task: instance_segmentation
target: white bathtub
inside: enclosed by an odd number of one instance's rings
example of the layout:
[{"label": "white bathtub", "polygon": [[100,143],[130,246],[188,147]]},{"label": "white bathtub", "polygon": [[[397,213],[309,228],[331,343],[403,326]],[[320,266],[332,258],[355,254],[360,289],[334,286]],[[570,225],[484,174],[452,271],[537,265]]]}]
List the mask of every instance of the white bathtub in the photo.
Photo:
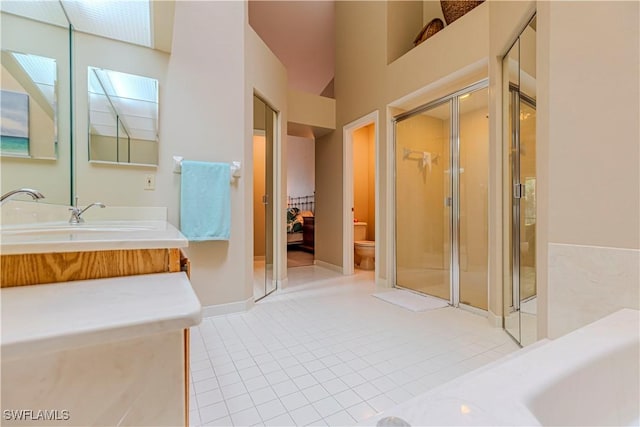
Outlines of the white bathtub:
[{"label": "white bathtub", "polygon": [[640,311],[624,309],[553,341],[544,341],[514,353],[502,359],[441,386],[365,421],[361,425],[374,425],[383,418],[391,416],[401,418],[413,426],[436,425],[518,425],[627,426],[640,424]]}]

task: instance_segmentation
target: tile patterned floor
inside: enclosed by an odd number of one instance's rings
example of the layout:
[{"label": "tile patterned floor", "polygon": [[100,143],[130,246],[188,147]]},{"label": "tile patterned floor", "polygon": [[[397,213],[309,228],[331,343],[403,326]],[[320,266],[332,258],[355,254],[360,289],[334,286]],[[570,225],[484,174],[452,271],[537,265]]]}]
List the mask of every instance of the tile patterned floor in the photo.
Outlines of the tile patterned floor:
[{"label": "tile patterned floor", "polygon": [[370,296],[375,290],[372,273],[359,271],[353,276],[345,276],[314,266],[289,269],[290,288],[277,292],[244,313],[207,318],[191,332],[191,399],[190,418],[192,426],[223,426],[353,425],[383,410],[514,351],[518,348],[501,329],[491,328],[485,319],[462,310],[450,308],[414,313]]}]

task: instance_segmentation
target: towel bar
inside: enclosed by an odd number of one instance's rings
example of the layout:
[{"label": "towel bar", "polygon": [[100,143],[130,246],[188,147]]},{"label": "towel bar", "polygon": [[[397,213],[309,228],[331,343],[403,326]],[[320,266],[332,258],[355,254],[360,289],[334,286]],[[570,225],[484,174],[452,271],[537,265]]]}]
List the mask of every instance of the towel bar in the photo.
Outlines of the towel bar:
[{"label": "towel bar", "polygon": [[[230,166],[232,179],[241,177],[241,161],[232,161]],[[181,170],[182,162],[184,158],[181,156],[173,156],[173,173],[177,174],[181,174]]]}]

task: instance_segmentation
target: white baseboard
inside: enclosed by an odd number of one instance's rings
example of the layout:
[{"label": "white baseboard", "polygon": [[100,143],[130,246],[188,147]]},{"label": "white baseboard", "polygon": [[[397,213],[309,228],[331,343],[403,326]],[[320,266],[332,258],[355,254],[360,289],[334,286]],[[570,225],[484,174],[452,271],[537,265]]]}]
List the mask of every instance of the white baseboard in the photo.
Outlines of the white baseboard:
[{"label": "white baseboard", "polygon": [[315,264],[316,266],[328,269],[342,274],[343,273],[343,269],[342,267],[319,260],[315,260]]},{"label": "white baseboard", "polygon": [[487,313],[487,319],[490,325],[491,326],[497,328],[502,328],[502,317],[495,314],[490,310]]},{"label": "white baseboard", "polygon": [[288,286],[288,278],[283,278],[285,279],[280,279],[276,281],[277,289],[286,289]]},{"label": "white baseboard", "polygon": [[202,318],[211,317],[223,315],[248,311],[254,304],[253,296],[243,301],[221,304],[206,306],[202,308]]},{"label": "white baseboard", "polygon": [[391,286],[388,280],[387,279],[378,277],[377,279],[376,277],[376,289],[378,290],[382,290],[391,288]]}]

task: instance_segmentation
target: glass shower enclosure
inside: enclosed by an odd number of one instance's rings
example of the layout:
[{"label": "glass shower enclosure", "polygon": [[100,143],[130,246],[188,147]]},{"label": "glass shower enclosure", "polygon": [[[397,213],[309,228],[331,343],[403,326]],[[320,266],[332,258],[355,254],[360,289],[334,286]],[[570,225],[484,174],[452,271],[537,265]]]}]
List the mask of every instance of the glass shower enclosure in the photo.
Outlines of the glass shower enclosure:
[{"label": "glass shower enclosure", "polygon": [[395,286],[443,299],[455,306],[461,305],[486,310],[488,306],[488,145],[488,93],[486,80],[448,96],[397,116],[394,120],[395,144]]}]

